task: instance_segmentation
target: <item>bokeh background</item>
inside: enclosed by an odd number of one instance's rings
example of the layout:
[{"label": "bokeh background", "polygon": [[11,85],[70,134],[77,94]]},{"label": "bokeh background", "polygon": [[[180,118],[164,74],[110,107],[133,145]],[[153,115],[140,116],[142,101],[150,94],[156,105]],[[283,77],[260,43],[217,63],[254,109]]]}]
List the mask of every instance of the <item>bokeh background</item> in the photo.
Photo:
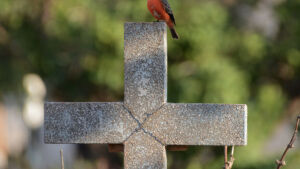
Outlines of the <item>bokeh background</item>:
[{"label": "bokeh background", "polygon": [[[146,0],[0,0],[0,168],[17,169],[60,169],[59,148],[64,149],[65,169],[123,169],[123,153],[109,153],[106,145],[44,145],[43,140],[43,101],[123,101],[123,24],[128,21],[135,22],[154,21],[146,7]],[[248,136],[248,146],[236,148],[234,169],[268,169],[275,168],[275,161],[282,153],[292,134],[296,118],[300,109],[300,0],[169,0],[177,21],[177,30],[180,36],[179,40],[168,39],[168,102],[238,103],[248,104],[249,117]],[[223,147],[192,147],[186,152],[168,152],[168,169],[220,169],[223,165]],[[299,141],[296,142],[297,147],[288,153],[286,169],[300,169],[300,154]]]}]

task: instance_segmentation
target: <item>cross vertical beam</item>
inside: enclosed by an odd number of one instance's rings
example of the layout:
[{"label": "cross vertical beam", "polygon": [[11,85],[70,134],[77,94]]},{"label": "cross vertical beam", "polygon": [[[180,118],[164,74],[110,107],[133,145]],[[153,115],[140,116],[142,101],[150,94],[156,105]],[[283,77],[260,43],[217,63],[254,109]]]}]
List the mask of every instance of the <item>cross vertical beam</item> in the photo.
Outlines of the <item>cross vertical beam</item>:
[{"label": "cross vertical beam", "polygon": [[[144,121],[163,106],[166,102],[167,98],[167,40],[165,23],[162,22],[158,23],[125,23],[124,44],[125,75],[125,93],[124,104],[141,126]],[[144,130],[141,128],[125,142],[124,155],[125,153],[125,169],[167,169],[167,163],[165,146]]]},{"label": "cross vertical beam", "polygon": [[125,92],[124,105],[130,110],[133,115],[139,122],[143,122],[147,117],[159,109],[167,101],[167,41],[166,26],[162,21],[158,23],[125,23],[124,44],[124,54],[125,70],[124,74],[125,78],[124,82]]}]

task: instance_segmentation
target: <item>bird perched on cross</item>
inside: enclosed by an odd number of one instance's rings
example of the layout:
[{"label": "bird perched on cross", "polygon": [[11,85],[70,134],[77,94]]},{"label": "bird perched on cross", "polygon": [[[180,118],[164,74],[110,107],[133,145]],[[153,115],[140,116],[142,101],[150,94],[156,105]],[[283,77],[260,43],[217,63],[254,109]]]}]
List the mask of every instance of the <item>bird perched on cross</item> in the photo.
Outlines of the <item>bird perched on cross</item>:
[{"label": "bird perched on cross", "polygon": [[158,21],[162,20],[165,21],[169,28],[171,32],[171,34],[174,39],[178,39],[179,37],[175,29],[175,25],[176,25],[174,16],[170,6],[167,0],[147,0],[147,5],[148,9],[151,13]]}]

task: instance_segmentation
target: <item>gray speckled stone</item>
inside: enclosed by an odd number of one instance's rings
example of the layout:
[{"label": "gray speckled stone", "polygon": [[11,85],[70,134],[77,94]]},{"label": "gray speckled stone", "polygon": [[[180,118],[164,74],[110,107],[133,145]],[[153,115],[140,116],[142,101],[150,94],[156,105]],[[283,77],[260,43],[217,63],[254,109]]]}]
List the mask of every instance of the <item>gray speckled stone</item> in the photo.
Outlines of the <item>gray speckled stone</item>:
[{"label": "gray speckled stone", "polygon": [[162,142],[166,145],[247,145],[247,105],[212,104],[181,104],[167,103],[156,113],[149,117],[142,127],[148,132],[151,133]]},{"label": "gray speckled stone", "polygon": [[45,124],[44,122],[45,135],[44,139],[45,143],[106,143],[121,143],[139,126],[136,122],[125,109],[122,103],[114,102],[116,103],[67,103],[49,102],[45,104]]},{"label": "gray speckled stone", "polygon": [[124,156],[125,158],[124,163],[125,169],[167,169],[167,162],[165,146],[164,146],[148,134],[147,134],[141,130],[140,131],[132,135],[125,143]]},{"label": "gray speckled stone", "polygon": [[60,103],[50,102],[45,104],[45,123],[44,127],[45,131],[44,143],[91,143],[114,144],[124,144],[124,161],[126,169],[166,169],[167,167],[165,146],[170,145],[246,145],[247,141],[247,105],[204,104],[182,104],[166,103],[167,93],[167,43],[166,36],[167,32],[165,23],[159,22],[153,23],[125,23],[125,43],[124,47],[125,75],[125,84],[124,103],[119,102],[109,103]]},{"label": "gray speckled stone", "polygon": [[167,34],[166,26],[164,22],[159,22],[157,23],[125,23],[125,30],[124,52],[125,62],[125,94],[124,103],[138,121],[142,122],[147,116],[153,113],[161,107],[166,102],[167,94],[167,44],[166,36]]}]

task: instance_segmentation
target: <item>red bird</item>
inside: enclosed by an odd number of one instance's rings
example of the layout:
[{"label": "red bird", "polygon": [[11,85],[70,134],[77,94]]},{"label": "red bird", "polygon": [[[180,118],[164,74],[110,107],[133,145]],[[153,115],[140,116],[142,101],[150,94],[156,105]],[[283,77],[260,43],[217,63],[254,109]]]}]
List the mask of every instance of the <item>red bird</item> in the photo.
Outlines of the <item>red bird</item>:
[{"label": "red bird", "polygon": [[148,0],[147,3],[147,5],[148,9],[151,13],[158,21],[161,20],[165,21],[170,29],[172,36],[174,39],[178,39],[179,37],[175,30],[174,26],[176,25],[174,16],[170,6],[167,0]]}]

